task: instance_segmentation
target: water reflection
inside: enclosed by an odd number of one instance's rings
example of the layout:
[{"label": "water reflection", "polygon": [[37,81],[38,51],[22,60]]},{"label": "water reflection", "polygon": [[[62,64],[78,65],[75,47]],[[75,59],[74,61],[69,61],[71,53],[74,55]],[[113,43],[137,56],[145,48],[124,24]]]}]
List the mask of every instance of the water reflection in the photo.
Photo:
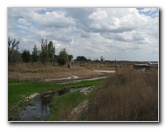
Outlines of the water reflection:
[{"label": "water reflection", "polygon": [[39,120],[43,121],[44,120],[48,117],[50,113],[50,109],[48,104],[47,103],[43,103],[42,98],[39,96],[36,97],[30,101],[31,105],[26,106],[23,110],[21,110],[19,114],[21,121],[30,121]]},{"label": "water reflection", "polygon": [[64,89],[57,91],[48,91],[44,93],[42,93],[42,94],[35,97],[30,101],[30,105],[29,105],[25,107],[24,108],[24,109],[19,112],[19,116],[21,121],[43,121],[47,119],[50,114],[50,110],[49,106],[53,98],[58,97],[56,96],[60,96],[69,92],[75,92],[79,90],[81,91],[81,90],[89,88],[92,88],[92,86],[88,86],[90,87],[74,88],[68,89]]}]

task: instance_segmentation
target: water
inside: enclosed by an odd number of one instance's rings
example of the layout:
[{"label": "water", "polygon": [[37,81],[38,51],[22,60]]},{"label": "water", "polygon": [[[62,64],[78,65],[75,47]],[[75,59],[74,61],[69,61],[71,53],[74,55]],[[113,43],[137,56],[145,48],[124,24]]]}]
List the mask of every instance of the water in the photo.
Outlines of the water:
[{"label": "water", "polygon": [[45,121],[48,117],[50,114],[50,108],[49,106],[53,98],[54,99],[56,97],[66,94],[66,93],[79,91],[82,92],[86,92],[86,90],[87,90],[93,87],[94,86],[88,86],[90,87],[74,88],[68,89],[64,89],[57,91],[48,91],[44,93],[38,95],[31,99],[33,100],[30,101],[30,105],[25,106],[24,109],[19,112],[20,121]]},{"label": "water", "polygon": [[19,112],[19,116],[21,121],[33,121],[37,120],[42,121],[46,120],[47,118],[50,114],[50,110],[49,106],[51,102],[52,99],[56,97],[64,94],[70,91],[66,89],[61,89],[63,90],[55,91],[48,91],[39,95],[38,95],[35,97],[30,101],[30,105],[25,106],[24,109]]},{"label": "water", "polygon": [[31,100],[30,103],[31,105],[26,106],[23,110],[21,110],[19,114],[21,121],[31,121],[38,120],[43,121],[48,117],[50,113],[50,109],[48,104],[47,103],[43,103],[41,96],[37,96]]}]

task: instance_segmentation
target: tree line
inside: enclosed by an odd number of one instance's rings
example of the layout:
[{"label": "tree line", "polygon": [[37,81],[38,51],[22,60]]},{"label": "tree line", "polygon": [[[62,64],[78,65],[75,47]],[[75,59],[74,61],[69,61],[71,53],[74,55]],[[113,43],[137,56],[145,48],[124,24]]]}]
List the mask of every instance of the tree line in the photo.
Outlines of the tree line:
[{"label": "tree line", "polygon": [[[41,41],[41,48],[39,51],[36,45],[35,44],[31,53],[29,50],[24,50],[21,54],[18,50],[18,46],[20,42],[21,41],[16,41],[16,39],[11,40],[9,36],[8,39],[8,63],[11,64],[19,62],[21,62],[21,61],[26,63],[30,62],[34,63],[35,62],[39,62],[39,61],[44,65],[49,62],[53,65],[54,65],[56,61],[59,65],[60,66],[62,66],[66,64],[66,63],[70,63],[73,59],[73,55],[67,53],[66,48],[63,48],[59,53],[59,55],[55,55],[55,47],[52,41],[49,41],[48,43],[47,39],[44,40],[43,38]],[[77,56],[75,60],[73,61],[92,61],[90,58],[88,59],[84,56]],[[102,57],[101,55],[100,59],[93,60],[94,61],[104,61],[103,55]]]},{"label": "tree line", "polygon": [[31,53],[30,52],[29,50],[24,50],[21,54],[18,50],[18,46],[20,42],[21,41],[16,41],[16,39],[11,40],[9,36],[8,39],[8,63],[11,64],[16,63],[21,61],[26,63],[30,62],[34,63],[35,62],[40,62],[45,65],[45,64],[49,62],[54,65],[56,61],[61,66],[62,66],[69,62],[73,59],[73,55],[70,55],[67,53],[65,48],[60,51],[59,54],[60,55],[55,55],[55,46],[54,46],[52,41],[49,41],[48,43],[47,39],[44,40],[43,38],[41,41],[41,50],[38,50],[37,46],[35,44]]}]

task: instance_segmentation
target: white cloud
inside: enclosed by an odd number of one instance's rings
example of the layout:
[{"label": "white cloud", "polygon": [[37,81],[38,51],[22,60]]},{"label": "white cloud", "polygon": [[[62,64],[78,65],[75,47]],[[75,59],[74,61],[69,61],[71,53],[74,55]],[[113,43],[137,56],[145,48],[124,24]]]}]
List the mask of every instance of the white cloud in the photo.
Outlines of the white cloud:
[{"label": "white cloud", "polygon": [[[156,51],[159,46],[159,39],[158,35],[159,31],[159,21],[156,8],[147,8],[143,9],[129,8],[8,8],[8,35],[12,38],[20,39],[20,43],[19,47],[21,50],[25,49],[32,49],[35,44],[40,48],[41,39],[44,38],[51,42],[52,40],[57,50],[56,55],[61,49],[66,47],[69,53],[74,55],[74,57],[80,55],[84,55],[88,58],[89,56],[92,59],[100,58],[102,56],[107,59],[115,59],[140,60],[158,60],[158,51]],[[156,55],[151,57],[150,58],[150,53]],[[140,56],[136,54],[141,53]]]},{"label": "white cloud", "polygon": [[27,26],[25,25],[30,25],[32,23],[28,23],[25,19],[22,18],[19,18],[18,20],[18,24],[24,25]]},{"label": "white cloud", "polygon": [[51,35],[51,33],[43,30],[41,31],[37,31],[35,34],[40,36],[41,37],[45,38],[46,37],[50,35]]},{"label": "white cloud", "polygon": [[41,26],[50,27],[60,27],[58,28],[65,27],[63,28],[71,26],[75,24],[75,22],[72,18],[68,17],[66,17],[65,18],[64,13],[59,13],[59,14],[55,12],[46,12],[48,13],[44,14],[33,13],[33,15],[31,15],[31,18]]},{"label": "white cloud", "polygon": [[104,19],[108,17],[107,12],[101,9],[96,9],[98,10],[89,15],[89,18],[95,20],[100,20]]}]

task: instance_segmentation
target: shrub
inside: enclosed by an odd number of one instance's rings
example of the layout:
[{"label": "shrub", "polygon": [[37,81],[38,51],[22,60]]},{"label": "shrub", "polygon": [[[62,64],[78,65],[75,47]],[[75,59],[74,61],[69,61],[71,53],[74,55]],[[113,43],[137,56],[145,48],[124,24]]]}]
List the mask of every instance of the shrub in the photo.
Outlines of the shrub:
[{"label": "shrub", "polygon": [[28,63],[30,60],[30,52],[28,50],[24,50],[22,54],[22,61]]},{"label": "shrub", "polygon": [[61,66],[65,65],[68,61],[68,55],[66,51],[66,49],[62,49],[59,54],[58,59],[58,64]]},{"label": "shrub", "polygon": [[89,120],[101,121],[157,121],[158,119],[158,79],[157,70],[155,71],[151,70],[153,71],[144,72],[132,70],[131,69],[124,72],[124,70],[115,74],[110,76],[101,87],[95,90],[95,97],[90,99],[92,104],[90,105],[89,112]]}]

